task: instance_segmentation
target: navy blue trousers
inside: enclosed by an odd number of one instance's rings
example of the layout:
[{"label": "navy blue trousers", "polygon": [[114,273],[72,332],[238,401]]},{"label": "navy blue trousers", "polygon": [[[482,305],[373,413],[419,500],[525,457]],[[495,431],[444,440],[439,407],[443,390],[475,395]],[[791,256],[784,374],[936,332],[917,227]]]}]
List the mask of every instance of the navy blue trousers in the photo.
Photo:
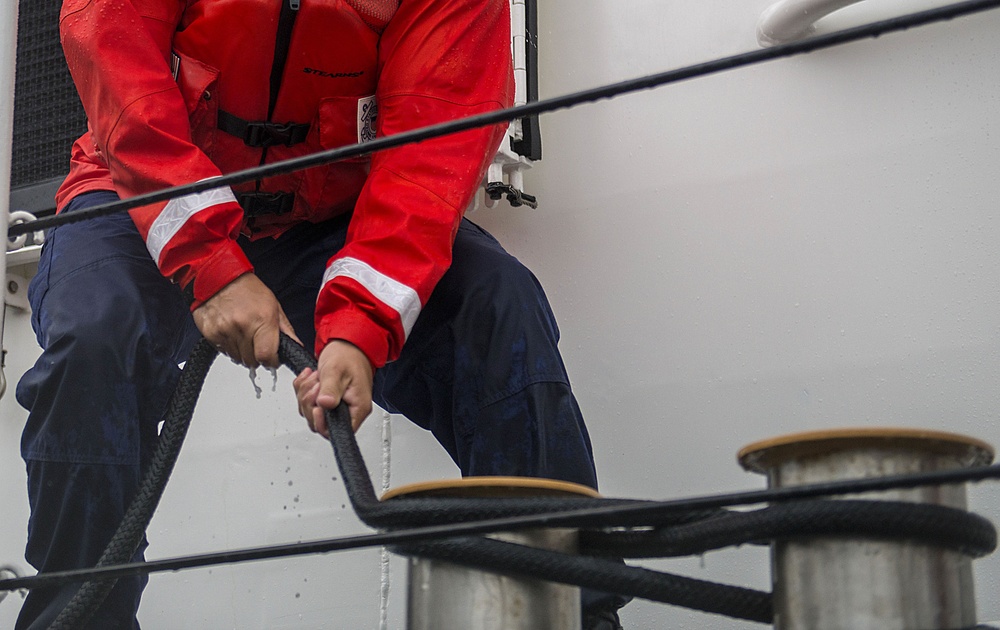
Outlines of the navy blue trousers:
[{"label": "navy blue trousers", "polygon": [[[95,565],[136,491],[157,436],[157,426],[179,374],[178,366],[200,337],[181,292],[159,274],[128,214],[121,213],[51,230],[29,291],[33,326],[43,353],[17,385],[17,401],[30,412],[20,445],[27,468],[30,515],[26,559],[40,572]],[[416,323],[399,359],[375,373],[374,402],[432,432],[466,476],[512,475],[554,478],[597,487],[590,441],[558,351],[556,323],[538,281],[489,234],[469,221],[463,221],[454,245],[454,263],[438,285]],[[344,245],[348,218],[300,225],[276,239],[241,242],[259,277],[273,290],[306,348],[314,346],[313,308],[327,258]],[[122,579],[87,628],[138,628],[135,615],[145,578]],[[71,587],[33,590],[25,600],[16,630],[46,628],[76,590]],[[116,199],[112,192],[97,192],[78,196],[65,211],[70,212]]]}]

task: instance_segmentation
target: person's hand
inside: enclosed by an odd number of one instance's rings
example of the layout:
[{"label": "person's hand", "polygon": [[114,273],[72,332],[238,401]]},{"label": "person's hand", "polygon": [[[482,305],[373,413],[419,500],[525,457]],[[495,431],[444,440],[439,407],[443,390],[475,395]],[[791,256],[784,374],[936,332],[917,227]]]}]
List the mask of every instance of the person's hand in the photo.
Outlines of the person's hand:
[{"label": "person's hand", "polygon": [[260,365],[276,369],[280,363],[278,356],[279,330],[298,340],[291,325],[274,295],[254,273],[247,273],[237,278],[196,309],[193,313],[194,320],[199,330],[206,339],[234,361],[252,369]]},{"label": "person's hand", "polygon": [[348,407],[353,430],[357,431],[372,409],[372,395],[373,369],[366,355],[357,347],[347,341],[336,339],[329,342],[320,354],[317,371],[306,368],[293,381],[300,413],[307,421],[311,429],[329,438],[324,416],[326,410],[334,409],[342,399]]}]

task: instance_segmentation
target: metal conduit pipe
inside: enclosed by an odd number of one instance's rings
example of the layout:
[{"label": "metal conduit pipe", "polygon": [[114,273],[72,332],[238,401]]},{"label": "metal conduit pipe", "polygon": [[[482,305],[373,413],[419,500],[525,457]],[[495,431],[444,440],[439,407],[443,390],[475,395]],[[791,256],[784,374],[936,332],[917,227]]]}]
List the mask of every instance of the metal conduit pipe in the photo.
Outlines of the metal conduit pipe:
[{"label": "metal conduit pipe", "polygon": [[811,34],[817,21],[834,12],[861,1],[862,0],[780,0],[764,10],[758,21],[756,30],[758,43],[763,47],[767,47],[792,42],[803,38]]}]

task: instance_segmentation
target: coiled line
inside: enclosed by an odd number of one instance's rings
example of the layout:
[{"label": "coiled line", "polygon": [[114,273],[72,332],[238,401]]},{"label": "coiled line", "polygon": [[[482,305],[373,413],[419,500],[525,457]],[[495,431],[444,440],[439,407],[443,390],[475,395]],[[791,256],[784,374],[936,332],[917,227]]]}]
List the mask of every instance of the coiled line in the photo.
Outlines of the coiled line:
[{"label": "coiled line", "polygon": [[[897,484],[913,486],[955,479],[959,472],[969,478],[998,478],[1000,469],[995,466],[891,479],[871,479],[752,493],[664,503],[626,499],[556,498],[520,498],[504,499],[400,497],[383,503],[377,499],[353,432],[345,405],[326,414],[331,443],[352,507],[364,524],[389,531],[377,543],[374,536],[342,539],[344,549],[370,544],[387,544],[399,553],[448,561],[498,573],[525,576],[623,594],[762,623],[772,623],[771,593],[709,582],[622,564],[613,558],[659,557],[696,554],[727,546],[800,536],[833,535],[908,540],[977,557],[994,551],[997,533],[988,519],[953,508],[908,503],[860,501],[817,501],[782,503],[746,513],[723,510],[719,506],[791,498],[820,495]],[[82,626],[99,606],[121,574],[152,572],[146,565],[122,565],[132,557],[151,518],[185,437],[203,382],[218,351],[203,340],[194,349],[171,400],[157,448],[137,496],[95,570],[0,581],[0,590],[41,587],[43,580],[65,582],[87,580],[50,628],[61,630]],[[576,556],[466,535],[478,526],[483,532],[504,529],[503,521],[518,521],[515,526],[569,526],[582,528],[581,555]],[[316,364],[310,353],[282,334],[278,351],[283,363],[297,373]],[[219,559],[219,563],[264,558],[265,549]],[[182,568],[151,564],[161,570]]]},{"label": "coiled line", "polygon": [[[480,499],[402,498],[383,503],[375,495],[344,407],[326,414],[331,441],[352,505],[361,520],[371,527],[389,529],[425,526],[425,535],[436,535],[432,522],[455,536],[467,522],[510,522],[510,527],[548,524],[591,528],[582,535],[583,551],[597,556],[654,557],[699,553],[709,549],[788,536],[837,533],[878,537],[901,537],[977,556],[992,552],[996,544],[996,529],[982,517],[946,507],[850,501],[814,502],[774,506],[750,513],[721,513],[689,501],[687,513],[674,504],[622,499]],[[9,237],[121,211],[182,196],[347,159],[476,128],[563,109],[702,76],[813,51],[1000,7],[1000,0],[969,0],[959,3],[794,42],[445,123],[224,175],[213,179],[157,191],[75,213],[49,217],[8,227]],[[626,594],[769,624],[772,616],[770,594],[632,567],[598,557],[572,556],[477,537],[411,542],[395,531],[396,552],[446,560],[489,570],[536,577]],[[205,376],[217,353],[204,341],[195,348],[174,397],[150,468],[123,522],[90,577],[51,628],[73,628],[85,622],[114,586],[113,568],[121,572],[134,553],[156,507],[184,439]],[[282,361],[297,372],[316,363],[307,352],[283,336],[281,344]],[[0,580],[0,592],[40,586],[46,576]],[[966,480],[997,477],[994,466],[967,472]],[[80,581],[81,572],[63,572],[63,576],[62,581]],[[149,572],[156,563],[149,563],[128,571]],[[638,528],[642,531],[610,531],[603,528]],[[377,544],[373,537],[355,542]],[[812,491],[822,495],[822,484]]]}]

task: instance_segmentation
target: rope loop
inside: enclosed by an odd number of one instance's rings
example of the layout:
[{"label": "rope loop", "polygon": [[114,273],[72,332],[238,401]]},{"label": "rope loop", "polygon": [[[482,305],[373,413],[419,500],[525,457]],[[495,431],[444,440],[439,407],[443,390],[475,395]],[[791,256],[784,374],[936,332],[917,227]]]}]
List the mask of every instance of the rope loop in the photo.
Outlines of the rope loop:
[{"label": "rope loop", "polygon": [[[977,557],[993,552],[997,543],[996,530],[988,520],[961,510],[935,505],[872,501],[822,500],[778,504],[750,512],[709,509],[652,513],[629,511],[582,515],[559,525],[581,527],[581,555],[571,555],[478,537],[455,537],[397,545],[392,550],[405,555],[435,558],[488,571],[530,577],[632,596],[765,624],[773,622],[772,594],[736,586],[712,583],[620,563],[618,558],[661,557],[698,554],[721,547],[807,536],[847,535],[895,540],[911,540]],[[461,523],[522,515],[567,512],[584,508],[632,507],[653,502],[632,499],[556,498],[493,498],[403,497],[382,503],[377,498],[352,429],[345,403],[325,414],[332,448],[353,509],[364,523],[376,529],[398,530],[429,524]],[[97,566],[102,567],[129,562],[139,545],[177,459],[207,373],[219,352],[203,339],[194,348],[171,399],[157,447],[136,496]],[[114,586],[117,578],[107,577],[87,580],[49,628],[63,630],[80,627],[92,616]],[[279,345],[279,360],[296,373],[317,366],[314,356],[283,333]]]}]

